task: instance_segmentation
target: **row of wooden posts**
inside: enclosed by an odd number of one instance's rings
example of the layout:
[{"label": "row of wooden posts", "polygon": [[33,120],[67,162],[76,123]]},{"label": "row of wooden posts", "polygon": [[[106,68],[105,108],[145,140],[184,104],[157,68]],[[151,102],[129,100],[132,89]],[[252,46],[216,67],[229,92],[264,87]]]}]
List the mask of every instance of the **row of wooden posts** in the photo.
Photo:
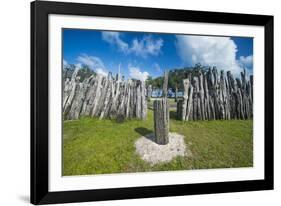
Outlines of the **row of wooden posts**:
[{"label": "row of wooden posts", "polygon": [[125,81],[118,73],[115,78],[111,75],[106,76],[98,74],[85,78],[82,83],[79,81],[78,70],[80,69],[75,69],[70,78],[65,78],[63,90],[63,116],[65,120],[77,119],[81,116],[86,116],[99,117],[100,119],[107,118],[112,118],[122,120],[129,118],[145,119],[147,114],[147,103],[145,91],[146,91],[145,84],[144,82],[135,80],[136,81],[130,80]]},{"label": "row of wooden posts", "polygon": [[212,120],[223,119],[227,120],[232,119],[249,119],[253,118],[253,76],[248,77],[247,79],[245,69],[241,74],[240,78],[234,78],[229,70],[225,76],[224,70],[220,71],[220,75],[216,68],[208,69],[210,70],[204,71],[200,70],[189,74],[187,78],[183,80],[183,98],[177,102],[177,114],[178,118],[184,121],[195,120]]},{"label": "row of wooden posts", "polygon": [[[117,116],[123,118],[134,118],[145,119],[147,114],[147,100],[151,94],[151,85],[145,86],[145,82],[134,80],[124,80],[119,74],[114,77],[112,75],[104,76],[97,74],[84,79],[82,82],[79,81],[78,68],[72,73],[71,78],[65,78],[63,90],[63,113],[64,119],[77,119],[81,116],[90,116],[102,118],[116,118]],[[246,78],[246,72],[242,72],[240,78],[234,78],[230,71],[226,74],[222,71],[218,72],[215,67],[206,71],[201,70],[190,72],[185,80],[183,80],[183,98],[178,98],[177,105],[177,117],[183,121],[196,120],[234,119],[249,119],[253,117],[253,77]],[[167,88],[163,88],[163,98],[167,100]],[[165,80],[168,78],[165,72]]]}]

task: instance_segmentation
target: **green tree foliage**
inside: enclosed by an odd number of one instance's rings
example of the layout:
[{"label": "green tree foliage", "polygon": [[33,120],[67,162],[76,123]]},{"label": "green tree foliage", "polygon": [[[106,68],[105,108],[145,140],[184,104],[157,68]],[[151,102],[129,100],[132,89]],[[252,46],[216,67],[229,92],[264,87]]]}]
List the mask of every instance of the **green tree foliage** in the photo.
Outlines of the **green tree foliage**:
[{"label": "green tree foliage", "polygon": [[83,64],[81,68],[78,72],[78,76],[80,76],[80,80],[81,82],[83,81],[87,78],[88,78],[93,75],[97,75],[96,74],[93,70],[88,67],[90,66],[84,65]]},{"label": "green tree foliage", "polygon": [[[198,70],[204,71],[209,68],[201,66],[201,64],[197,64],[193,67],[176,68],[172,70],[169,70],[169,78],[168,87],[171,88],[174,93],[177,87],[179,91],[183,89],[182,80],[186,78],[188,78],[189,74],[197,75],[196,74],[200,71]],[[163,78],[162,76],[154,78],[150,77],[149,77],[146,82],[147,84],[151,84],[154,89],[158,88],[162,88],[163,82]]]},{"label": "green tree foliage", "polygon": [[[93,75],[96,75],[96,73],[86,65],[82,65],[78,72],[78,76],[80,77],[79,81],[81,82],[85,80],[87,78]],[[75,65],[73,64],[69,64],[65,66],[64,65],[63,72],[63,79],[65,80],[68,79],[66,78],[71,79],[71,77],[75,69]]]}]

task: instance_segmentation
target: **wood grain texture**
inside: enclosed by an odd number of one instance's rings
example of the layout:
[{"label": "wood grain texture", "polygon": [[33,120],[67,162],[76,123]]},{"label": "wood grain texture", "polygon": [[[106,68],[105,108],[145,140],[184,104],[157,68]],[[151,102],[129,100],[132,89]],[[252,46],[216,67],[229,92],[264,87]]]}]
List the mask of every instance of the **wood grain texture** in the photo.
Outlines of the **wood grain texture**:
[{"label": "wood grain texture", "polygon": [[231,119],[249,119],[253,118],[253,76],[250,75],[248,79],[245,70],[240,74],[240,78],[234,78],[232,74],[228,71],[226,77],[223,70],[219,73],[215,67],[214,68],[210,68],[206,71],[200,70],[189,74],[188,78],[183,80],[183,99],[177,103],[177,109],[182,111],[177,111],[178,118],[184,121],[195,120],[215,120],[222,119],[226,120]]},{"label": "wood grain texture", "polygon": [[155,100],[153,105],[154,111],[154,129],[156,142],[157,144],[161,144],[163,145],[169,143],[169,107],[167,99],[168,81],[168,73],[166,70],[164,74],[163,93],[163,97],[159,100]]},{"label": "wood grain texture", "polygon": [[65,120],[70,120],[77,119],[81,116],[87,116],[98,117],[99,119],[108,118],[116,119],[118,117],[122,119],[125,118],[132,118],[145,119],[147,114],[147,103],[145,82],[137,80],[131,80],[125,81],[119,74],[114,78],[110,73],[107,77],[99,74],[85,78],[83,82],[79,81],[80,77],[78,75],[78,68],[73,73],[70,79],[66,78],[63,87],[63,116]]}]

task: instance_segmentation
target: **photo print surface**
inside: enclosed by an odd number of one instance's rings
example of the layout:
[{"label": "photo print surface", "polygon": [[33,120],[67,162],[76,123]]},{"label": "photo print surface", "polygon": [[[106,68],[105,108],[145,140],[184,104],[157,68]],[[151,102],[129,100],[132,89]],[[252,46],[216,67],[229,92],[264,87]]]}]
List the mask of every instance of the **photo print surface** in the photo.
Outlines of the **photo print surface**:
[{"label": "photo print surface", "polygon": [[62,170],[63,176],[164,171],[207,169],[253,167],[253,38],[249,37],[216,36],[138,32],[110,31],[64,28],[62,32],[62,97],[63,135]]}]

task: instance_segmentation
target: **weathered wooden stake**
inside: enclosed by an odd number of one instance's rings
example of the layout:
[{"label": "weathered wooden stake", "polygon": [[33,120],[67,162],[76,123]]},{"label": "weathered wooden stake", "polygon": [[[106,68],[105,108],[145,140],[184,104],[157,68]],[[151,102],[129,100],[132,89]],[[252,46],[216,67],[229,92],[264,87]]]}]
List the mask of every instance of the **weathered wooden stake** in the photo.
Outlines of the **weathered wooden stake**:
[{"label": "weathered wooden stake", "polygon": [[163,145],[168,143],[169,141],[168,134],[169,136],[169,107],[167,99],[168,76],[168,72],[165,72],[164,74],[163,93],[163,97],[159,100],[155,100],[154,103],[154,127],[156,143],[161,144]]},{"label": "weathered wooden stake", "polygon": [[118,118],[119,122],[127,118],[134,118],[145,119],[147,114],[147,105],[145,82],[137,80],[131,80],[125,81],[123,77],[121,79],[120,70],[115,79],[110,72],[107,77],[99,74],[93,75],[80,82],[80,77],[78,74],[80,68],[76,68],[71,77],[66,79],[64,83],[63,94],[63,119],[77,119],[81,116],[86,116],[99,117],[99,119],[108,118]]},{"label": "weathered wooden stake", "polygon": [[152,85],[148,85],[147,88],[147,100],[150,101],[152,94]]},{"label": "weathered wooden stake", "polygon": [[246,71],[241,72],[241,77],[234,78],[230,71],[226,72],[226,77],[222,69],[219,73],[215,67],[207,70],[200,70],[195,73],[190,73],[190,76],[183,80],[183,96],[181,101],[178,101],[177,110],[178,118],[184,121],[195,120],[211,120],[222,119],[226,120],[233,119],[251,119],[253,116],[253,92],[252,94],[253,86],[252,78],[250,75],[250,79],[246,78]]},{"label": "weathered wooden stake", "polygon": [[175,102],[179,101],[178,100],[178,86],[176,82],[175,95]]}]

